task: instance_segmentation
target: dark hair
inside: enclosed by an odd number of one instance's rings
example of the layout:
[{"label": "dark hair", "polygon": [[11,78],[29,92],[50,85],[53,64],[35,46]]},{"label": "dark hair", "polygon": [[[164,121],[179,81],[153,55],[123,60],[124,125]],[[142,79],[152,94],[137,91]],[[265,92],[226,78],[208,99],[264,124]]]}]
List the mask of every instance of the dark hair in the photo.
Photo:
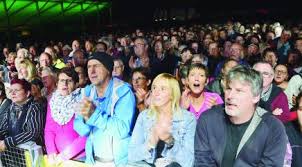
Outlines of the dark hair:
[{"label": "dark hair", "polygon": [[264,58],[268,51],[269,52],[273,52],[276,56],[277,58],[277,53],[276,49],[270,48],[266,48],[263,52],[262,56],[263,55],[262,57]]},{"label": "dark hair", "polygon": [[96,45],[103,45],[104,47],[105,52],[108,48],[107,44],[105,42],[99,41],[99,43],[98,41]]},{"label": "dark hair", "polygon": [[27,92],[31,91],[31,84],[27,81],[24,79],[13,79],[10,84],[12,85],[15,84],[20,84],[25,91]]},{"label": "dark hair", "polygon": [[194,69],[200,69],[204,70],[206,77],[207,79],[209,77],[209,73],[207,67],[202,64],[198,63],[194,64],[191,64],[188,69],[187,74],[187,78],[189,76],[190,72]]},{"label": "dark hair", "polygon": [[138,72],[145,76],[146,78],[146,80],[148,80],[152,79],[152,77],[150,69],[145,67],[140,67],[133,69],[131,76],[132,79],[133,74],[137,72]]},{"label": "dark hair", "polygon": [[188,47],[184,48],[181,52],[182,55],[184,52],[190,51],[192,55],[194,52],[195,51],[191,48]]},{"label": "dark hair", "polygon": [[237,62],[238,65],[240,63],[236,60],[232,58],[228,58],[226,59],[225,59],[224,63],[223,61],[222,69],[224,69],[228,63],[232,61]]},{"label": "dark hair", "polygon": [[40,79],[36,78],[32,80],[31,83],[33,85],[39,86],[37,87],[41,90],[44,86],[43,83]]},{"label": "dark hair", "polygon": [[79,82],[79,78],[78,74],[74,69],[74,68],[69,67],[65,67],[63,68],[59,71],[58,76],[59,78],[59,75],[63,73],[67,75],[69,77],[71,77],[74,82],[74,83],[78,83]]}]

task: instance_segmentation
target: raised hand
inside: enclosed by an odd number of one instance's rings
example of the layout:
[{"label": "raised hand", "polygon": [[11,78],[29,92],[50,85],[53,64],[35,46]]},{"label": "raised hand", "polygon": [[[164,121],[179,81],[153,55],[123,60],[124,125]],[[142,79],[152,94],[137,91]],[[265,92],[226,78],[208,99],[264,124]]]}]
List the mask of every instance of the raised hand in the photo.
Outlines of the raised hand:
[{"label": "raised hand", "polygon": [[89,98],[85,97],[84,98],[81,102],[80,107],[80,111],[79,113],[84,117],[85,121],[87,121],[93,113],[96,107],[95,106],[91,100]]},{"label": "raised hand", "polygon": [[137,103],[143,103],[145,99],[147,94],[149,93],[142,88],[138,88],[135,94],[137,98]]}]

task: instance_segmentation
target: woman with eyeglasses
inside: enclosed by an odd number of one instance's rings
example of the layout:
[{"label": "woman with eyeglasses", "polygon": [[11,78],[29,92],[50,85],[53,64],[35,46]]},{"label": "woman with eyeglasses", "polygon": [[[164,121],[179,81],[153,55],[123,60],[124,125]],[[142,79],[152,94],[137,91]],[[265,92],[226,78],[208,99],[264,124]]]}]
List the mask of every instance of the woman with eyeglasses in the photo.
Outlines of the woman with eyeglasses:
[{"label": "woman with eyeglasses", "polygon": [[31,89],[30,83],[23,79],[22,80],[18,79],[15,79],[11,81],[10,91],[9,91],[12,102],[8,108],[1,113],[0,132],[0,152],[2,152],[9,148],[16,147],[17,145],[25,143],[31,141],[36,142],[36,144],[43,146],[43,137],[44,119],[44,115],[41,111],[40,105],[36,102],[34,100],[30,93]]},{"label": "woman with eyeglasses", "polygon": [[136,99],[136,106],[139,111],[140,112],[144,110],[148,105],[149,89],[149,87],[151,83],[151,74],[148,68],[140,67],[133,70],[131,78],[131,84],[135,93]]},{"label": "woman with eyeglasses", "polygon": [[274,83],[283,90],[285,90],[287,88],[288,84],[288,77],[289,79],[288,69],[286,65],[282,64],[278,64],[278,66],[277,64],[274,70],[275,74],[274,79]]},{"label": "woman with eyeglasses", "polygon": [[76,84],[79,80],[78,74],[76,72],[73,68],[65,67],[60,71],[58,75],[57,88],[50,99],[47,111],[45,130],[44,133],[46,149],[48,156],[48,160],[50,164],[58,165],[59,164],[66,160],[73,159],[82,159],[85,155],[85,148],[86,138],[79,135],[73,128],[73,124],[75,116],[75,112],[77,100],[80,94],[80,89],[75,90],[76,88]]}]

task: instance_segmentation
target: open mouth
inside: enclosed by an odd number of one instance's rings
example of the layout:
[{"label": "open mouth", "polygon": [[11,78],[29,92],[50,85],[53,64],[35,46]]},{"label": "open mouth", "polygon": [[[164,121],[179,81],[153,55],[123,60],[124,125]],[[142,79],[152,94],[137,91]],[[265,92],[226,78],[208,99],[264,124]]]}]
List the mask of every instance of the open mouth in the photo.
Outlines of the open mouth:
[{"label": "open mouth", "polygon": [[201,86],[200,85],[199,83],[195,83],[194,82],[193,87],[197,88]]},{"label": "open mouth", "polygon": [[225,104],[228,108],[231,107],[237,107],[237,105],[233,103],[227,102],[225,102]]}]

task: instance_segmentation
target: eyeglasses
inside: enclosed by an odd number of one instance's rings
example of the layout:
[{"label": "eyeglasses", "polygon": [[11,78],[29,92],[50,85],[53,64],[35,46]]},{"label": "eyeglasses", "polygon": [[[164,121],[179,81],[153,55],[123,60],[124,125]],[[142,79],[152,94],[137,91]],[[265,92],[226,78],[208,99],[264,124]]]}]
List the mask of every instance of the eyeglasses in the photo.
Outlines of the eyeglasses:
[{"label": "eyeglasses", "polygon": [[140,82],[138,81],[146,80],[146,78],[144,77],[139,77],[135,79],[132,79],[132,82]]},{"label": "eyeglasses", "polygon": [[274,72],[277,74],[281,73],[280,74],[284,75],[288,72],[285,71],[277,70]]},{"label": "eyeglasses", "polygon": [[10,88],[9,93],[16,93],[22,91],[24,89],[11,89]]},{"label": "eyeglasses", "polygon": [[69,84],[73,83],[73,80],[71,79],[59,79],[59,83],[64,84],[66,83]]}]

